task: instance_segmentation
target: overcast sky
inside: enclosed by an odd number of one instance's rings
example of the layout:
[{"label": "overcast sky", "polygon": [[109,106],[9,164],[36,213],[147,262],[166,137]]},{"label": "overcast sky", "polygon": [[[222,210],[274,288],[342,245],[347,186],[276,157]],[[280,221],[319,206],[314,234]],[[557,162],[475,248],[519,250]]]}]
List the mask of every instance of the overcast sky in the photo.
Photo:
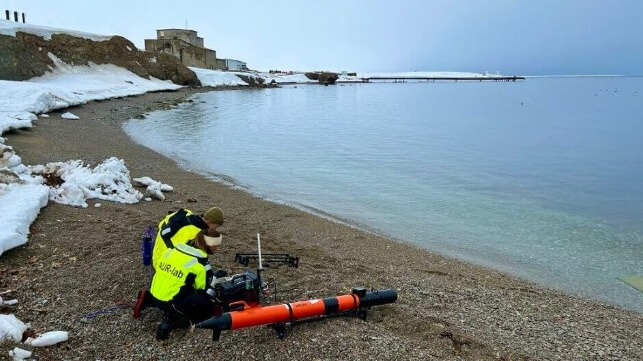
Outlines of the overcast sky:
[{"label": "overcast sky", "polygon": [[252,69],[380,71],[499,71],[504,74],[544,75],[549,74],[618,74],[643,75],[643,0],[394,0],[325,0],[321,1],[289,0],[166,1],[124,0],[0,0],[0,10],[25,11],[28,23],[106,34],[116,34],[124,36],[143,49],[145,38],[154,38],[157,28],[184,28],[186,19],[189,28],[197,31],[205,40],[205,46],[217,50],[217,57],[244,60]]}]

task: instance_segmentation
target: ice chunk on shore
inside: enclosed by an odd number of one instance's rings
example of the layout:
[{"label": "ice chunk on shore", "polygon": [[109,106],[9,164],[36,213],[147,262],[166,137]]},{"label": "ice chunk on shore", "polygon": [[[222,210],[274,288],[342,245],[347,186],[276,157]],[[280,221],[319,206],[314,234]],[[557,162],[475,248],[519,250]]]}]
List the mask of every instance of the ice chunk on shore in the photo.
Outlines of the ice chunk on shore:
[{"label": "ice chunk on shore", "polygon": [[85,166],[81,160],[49,163],[44,166],[30,166],[31,173],[45,176],[61,184],[50,188],[49,199],[58,203],[88,208],[87,199],[99,199],[129,204],[136,203],[144,196],[131,185],[129,171],[126,167],[123,160],[112,157],[92,169],[90,166]]},{"label": "ice chunk on shore", "polygon": [[58,343],[63,342],[68,340],[68,332],[64,331],[50,331],[42,334],[35,339],[30,337],[25,341],[25,344],[30,345],[34,347],[44,347],[54,345]]},{"label": "ice chunk on shore", "polygon": [[70,112],[66,112],[61,115],[61,118],[65,119],[74,120],[80,119],[79,117],[74,114]]},{"label": "ice chunk on shore", "polygon": [[28,184],[9,184],[3,185],[0,189],[0,255],[7,250],[21,245],[26,243],[30,225],[36,218],[41,208],[47,205],[47,200],[49,192],[48,187],[42,185]]},{"label": "ice chunk on shore", "polygon": [[154,198],[161,200],[165,200],[165,196],[161,192],[173,192],[173,187],[155,180],[149,177],[141,177],[139,178],[133,178],[133,181],[143,186],[147,186],[146,190],[146,194]]},{"label": "ice chunk on shore", "polygon": [[[31,128],[32,126],[32,121],[38,119],[33,113],[22,111],[11,111],[10,109],[3,107],[3,101],[2,96],[10,96],[9,92],[5,93],[3,86],[6,81],[0,80],[0,135],[7,131],[16,129]],[[7,99],[5,100],[9,101],[12,99]]]},{"label": "ice chunk on shore", "polygon": [[5,314],[0,314],[0,341],[9,340],[7,341],[21,342],[23,333],[27,330],[27,326],[23,322],[18,319],[12,314],[7,315]]},{"label": "ice chunk on shore", "polygon": [[0,305],[14,305],[18,303],[19,302],[15,299],[13,299],[6,301],[4,301],[2,297],[0,297]]},{"label": "ice chunk on shore", "polygon": [[9,351],[9,356],[13,358],[12,359],[13,361],[17,361],[24,360],[32,356],[32,352],[16,347],[13,350]]}]

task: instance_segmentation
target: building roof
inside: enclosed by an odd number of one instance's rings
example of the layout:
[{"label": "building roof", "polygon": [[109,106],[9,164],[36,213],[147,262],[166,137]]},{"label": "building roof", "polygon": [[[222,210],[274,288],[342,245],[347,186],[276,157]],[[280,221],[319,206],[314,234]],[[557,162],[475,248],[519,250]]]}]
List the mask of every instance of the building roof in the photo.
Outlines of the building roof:
[{"label": "building roof", "polygon": [[233,61],[241,63],[246,64],[246,62],[234,59],[226,58],[227,59],[222,59],[228,61]]},{"label": "building roof", "polygon": [[163,31],[170,30],[177,31],[192,32],[197,33],[197,31],[195,30],[186,29],[170,28],[167,28],[163,29],[156,29],[156,31]]}]

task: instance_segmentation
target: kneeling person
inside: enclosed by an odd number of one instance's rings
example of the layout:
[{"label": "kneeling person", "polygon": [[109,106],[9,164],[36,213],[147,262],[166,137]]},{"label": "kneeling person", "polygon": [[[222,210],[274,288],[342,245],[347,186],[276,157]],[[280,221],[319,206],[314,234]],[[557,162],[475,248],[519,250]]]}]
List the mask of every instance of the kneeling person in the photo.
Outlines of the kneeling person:
[{"label": "kneeling person", "polygon": [[186,327],[191,323],[197,323],[208,318],[212,317],[214,305],[212,298],[214,291],[210,286],[214,276],[208,260],[208,254],[212,254],[221,243],[222,237],[219,233],[209,236],[202,231],[198,233],[195,239],[185,244],[177,244],[174,248],[168,249],[160,256],[150,290],[154,305],[164,311],[164,317],[162,322],[158,327],[156,336],[158,340],[166,339],[173,328]]}]

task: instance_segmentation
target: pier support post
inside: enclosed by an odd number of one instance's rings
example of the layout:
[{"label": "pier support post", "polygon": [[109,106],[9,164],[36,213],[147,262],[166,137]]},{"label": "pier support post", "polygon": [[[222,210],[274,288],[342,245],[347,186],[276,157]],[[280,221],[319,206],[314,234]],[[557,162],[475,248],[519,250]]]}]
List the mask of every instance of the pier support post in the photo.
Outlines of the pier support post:
[{"label": "pier support post", "polygon": [[15,22],[19,22],[18,17],[18,12],[16,11],[14,11],[14,20]]},{"label": "pier support post", "polygon": [[22,15],[22,23],[25,23],[25,17],[26,17],[25,13],[20,14]]},{"label": "pier support post", "polygon": [[9,10],[5,10],[6,20],[9,21],[10,21],[10,12]]}]

